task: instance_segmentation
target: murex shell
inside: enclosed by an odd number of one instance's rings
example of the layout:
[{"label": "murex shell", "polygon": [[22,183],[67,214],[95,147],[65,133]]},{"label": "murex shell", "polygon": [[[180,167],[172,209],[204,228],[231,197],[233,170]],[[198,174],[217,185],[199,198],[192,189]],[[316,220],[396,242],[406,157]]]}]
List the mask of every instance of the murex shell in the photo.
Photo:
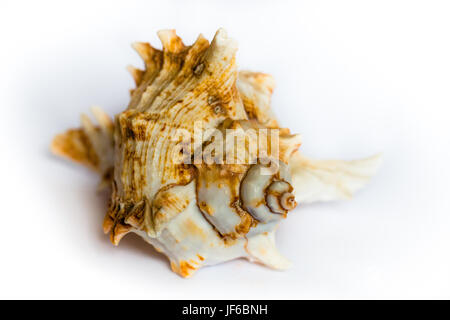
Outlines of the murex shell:
[{"label": "murex shell", "polygon": [[[301,144],[300,137],[280,128],[270,108],[271,95],[274,88],[274,80],[270,75],[246,71],[237,72],[235,57],[238,45],[219,28],[211,44],[201,34],[192,46],[185,46],[173,29],[157,32],[164,49],[158,50],[146,43],[135,43],[134,47],[145,62],[145,70],[129,69],[136,83],[127,109],[112,119],[97,107],[92,109],[98,124],[93,124],[87,116],[82,115],[82,127],[56,136],[52,144],[52,152],[90,167],[100,174],[102,186],[111,189],[109,208],[104,219],[103,228],[115,246],[128,232],[134,232],[169,258],[172,270],[184,277],[192,275],[198,268],[241,257],[278,269],[285,269],[290,263],[276,250],[274,234],[278,224],[297,204],[348,198],[372,176],[379,164],[379,156],[353,161],[318,161],[305,158],[297,150]],[[246,136],[246,143],[237,151],[231,143],[219,146],[214,134],[231,129]],[[208,146],[224,151],[213,154],[212,161],[201,161]],[[276,133],[277,145],[257,143],[271,135]],[[252,137],[245,135],[247,129],[255,129],[257,135]],[[193,136],[198,142],[191,144]],[[187,154],[183,162],[179,159]],[[234,161],[221,161],[226,158]]]}]

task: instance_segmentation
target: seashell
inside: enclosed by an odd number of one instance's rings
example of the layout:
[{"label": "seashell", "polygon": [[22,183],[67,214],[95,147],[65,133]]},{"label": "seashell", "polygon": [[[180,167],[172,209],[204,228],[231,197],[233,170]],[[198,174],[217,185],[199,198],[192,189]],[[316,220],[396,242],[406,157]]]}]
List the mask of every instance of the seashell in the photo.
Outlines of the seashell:
[{"label": "seashell", "polygon": [[172,270],[184,277],[191,276],[198,268],[242,257],[278,269],[285,269],[291,264],[276,250],[274,233],[279,223],[300,203],[348,198],[368,181],[379,165],[380,156],[354,161],[316,161],[305,158],[297,151],[301,144],[300,136],[280,127],[270,107],[274,81],[270,75],[247,71],[237,72],[235,57],[238,45],[220,28],[211,43],[200,35],[192,46],[186,46],[172,29],[157,32],[163,47],[161,51],[146,43],[134,43],[134,47],[145,63],[145,70],[128,67],[136,85],[127,108],[112,119],[97,107],[92,109],[96,124],[83,114],[81,128],[68,130],[54,138],[51,148],[54,153],[85,165],[99,173],[101,180],[100,186],[108,188],[111,193],[108,209],[103,222],[103,231],[110,234],[111,242],[116,246],[127,233],[134,232],[168,257]]}]

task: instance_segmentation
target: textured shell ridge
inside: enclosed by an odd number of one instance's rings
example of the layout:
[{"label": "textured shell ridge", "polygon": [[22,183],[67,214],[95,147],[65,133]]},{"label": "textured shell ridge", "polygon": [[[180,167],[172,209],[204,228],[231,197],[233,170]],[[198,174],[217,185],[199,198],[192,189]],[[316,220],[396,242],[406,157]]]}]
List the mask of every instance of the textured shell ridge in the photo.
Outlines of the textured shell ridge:
[{"label": "textured shell ridge", "polygon": [[[218,29],[211,43],[200,34],[192,45],[186,45],[174,30],[162,30],[157,33],[163,49],[157,49],[145,42],[135,42],[133,47],[144,62],[145,68],[127,67],[137,87],[130,91],[130,101],[125,110],[112,118],[97,107],[92,108],[94,122],[88,115],[82,115],[80,128],[69,130],[55,137],[51,146],[52,152],[86,166],[100,174],[100,187],[109,189],[110,198],[103,223],[103,230],[110,235],[111,242],[116,246],[127,233],[133,232],[167,256],[173,271],[184,277],[191,277],[199,268],[242,257],[275,269],[287,269],[291,263],[278,252],[275,242],[275,232],[278,226],[298,204],[347,198],[363,186],[376,171],[380,163],[380,156],[351,161],[309,159],[300,154],[301,136],[281,127],[271,107],[271,98],[275,85],[274,77],[260,72],[238,71],[236,63],[237,42],[227,36],[225,29]],[[237,148],[234,143],[236,138],[245,142]],[[227,137],[228,130],[235,132],[235,136]]]}]

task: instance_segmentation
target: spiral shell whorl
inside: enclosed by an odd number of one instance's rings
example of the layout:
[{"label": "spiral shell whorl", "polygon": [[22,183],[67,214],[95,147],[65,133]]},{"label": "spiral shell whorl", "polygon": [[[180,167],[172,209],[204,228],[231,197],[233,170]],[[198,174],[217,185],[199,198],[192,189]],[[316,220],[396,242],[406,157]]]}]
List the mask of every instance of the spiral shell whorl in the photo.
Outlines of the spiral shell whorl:
[{"label": "spiral shell whorl", "polygon": [[288,182],[281,180],[274,180],[269,186],[266,190],[266,204],[270,210],[274,213],[283,214],[287,214],[287,212],[295,208],[296,204],[295,197],[292,192],[293,190],[292,186]]},{"label": "spiral shell whorl", "polygon": [[288,174],[289,170],[286,169],[287,165],[280,161],[279,170],[274,174],[268,176],[266,167],[260,164],[256,164],[250,168],[242,182],[241,187],[241,196],[243,207],[258,221],[264,223],[281,219],[291,210],[295,208],[296,204],[294,195],[292,194],[293,188],[289,182],[290,178]]}]

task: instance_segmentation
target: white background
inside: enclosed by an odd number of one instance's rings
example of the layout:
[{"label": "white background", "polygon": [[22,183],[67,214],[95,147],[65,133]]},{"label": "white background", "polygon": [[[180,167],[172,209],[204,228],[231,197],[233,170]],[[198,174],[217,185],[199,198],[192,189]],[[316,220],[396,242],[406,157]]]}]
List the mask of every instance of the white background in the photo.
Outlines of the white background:
[{"label": "white background", "polygon": [[[2,1],[0,5],[0,116],[1,166],[0,298],[295,298],[450,298],[450,116],[450,10],[448,1],[377,1],[122,1],[28,1]],[[384,162],[377,176],[351,201],[300,206],[282,224],[277,235],[278,248],[295,264],[289,271],[279,272],[240,260],[202,269],[193,278],[186,280],[171,272],[166,259],[134,235],[127,237],[115,248],[101,231],[107,197],[96,194],[97,177],[88,170],[52,156],[47,148],[54,134],[79,125],[79,113],[88,112],[90,105],[100,105],[111,115],[120,112],[128,103],[128,89],[134,85],[125,68],[128,64],[143,66],[130,44],[134,41],[148,41],[160,48],[156,31],[163,28],[175,28],[188,45],[201,33],[211,40],[218,27],[224,27],[240,44],[237,58],[240,68],[272,73],[277,82],[272,103],[282,125],[304,135],[304,154],[314,157],[351,159],[384,152]]]}]

